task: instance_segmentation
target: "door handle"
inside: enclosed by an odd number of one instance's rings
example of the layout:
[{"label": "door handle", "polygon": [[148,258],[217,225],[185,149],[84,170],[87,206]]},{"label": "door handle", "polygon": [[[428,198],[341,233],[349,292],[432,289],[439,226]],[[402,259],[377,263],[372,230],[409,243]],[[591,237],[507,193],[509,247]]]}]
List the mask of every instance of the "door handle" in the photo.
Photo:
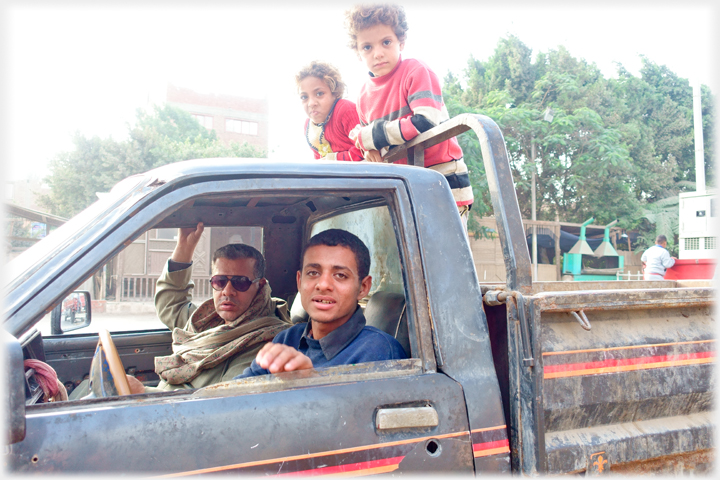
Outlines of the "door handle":
[{"label": "door handle", "polygon": [[428,406],[423,407],[397,408],[382,408],[377,411],[376,418],[376,426],[378,430],[382,430],[402,428],[436,427],[439,423],[438,415],[434,407]]}]

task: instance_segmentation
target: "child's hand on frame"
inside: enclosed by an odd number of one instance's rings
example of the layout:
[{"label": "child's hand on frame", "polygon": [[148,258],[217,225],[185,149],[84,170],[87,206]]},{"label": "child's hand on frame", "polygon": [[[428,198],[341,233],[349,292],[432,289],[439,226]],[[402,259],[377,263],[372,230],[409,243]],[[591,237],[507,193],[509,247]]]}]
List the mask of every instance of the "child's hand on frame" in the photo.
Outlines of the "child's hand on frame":
[{"label": "child's hand on frame", "polygon": [[356,141],[362,127],[361,124],[357,124],[348,134],[348,136],[351,140]]},{"label": "child's hand on frame", "polygon": [[365,152],[365,160],[371,162],[381,162],[383,161],[382,156],[378,150],[370,150]]},{"label": "child's hand on frame", "polygon": [[358,125],[350,132],[351,138],[355,139],[355,146],[359,149],[363,151],[368,151],[367,146],[363,145],[362,138],[372,138],[372,134],[373,124],[371,124],[364,126]]}]

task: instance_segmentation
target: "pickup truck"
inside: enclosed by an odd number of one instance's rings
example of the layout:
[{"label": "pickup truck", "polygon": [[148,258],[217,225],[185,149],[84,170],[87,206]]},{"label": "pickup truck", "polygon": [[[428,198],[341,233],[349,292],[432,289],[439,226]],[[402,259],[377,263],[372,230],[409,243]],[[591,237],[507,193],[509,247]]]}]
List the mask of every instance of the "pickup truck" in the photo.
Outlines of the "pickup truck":
[{"label": "pickup truck", "polygon": [[[714,287],[707,281],[532,282],[529,253],[501,129],[487,116],[465,114],[444,123],[389,153],[387,161],[407,157],[409,165],[359,162],[280,162],[263,159],[205,159],[172,164],[121,181],[112,191],[7,265],[4,306],[4,412],[7,423],[4,468],[11,473],[186,475],[217,473],[260,475],[364,475],[381,473],[568,474],[709,472],[714,462],[713,369],[715,358]],[[126,395],[40,403],[33,370],[23,368],[24,359],[36,359],[51,365],[69,390],[88,376],[99,340],[97,333],[42,335],[37,325],[101,267],[148,230],[193,226],[202,220],[208,230],[246,226],[262,229],[262,247],[274,296],[290,302],[295,319],[303,317],[294,282],[302,246],[315,233],[328,228],[345,228],[362,238],[371,249],[373,288],[362,304],[368,323],[394,335],[408,352],[408,359],[300,371],[225,382],[200,389]],[[506,285],[481,284],[449,187],[441,174],[421,167],[424,148],[470,129],[478,135],[506,265]],[[110,332],[113,343],[123,368],[147,385],[157,384],[152,358],[170,353],[171,331],[150,327],[144,330]],[[94,321],[88,308],[86,323]]]}]

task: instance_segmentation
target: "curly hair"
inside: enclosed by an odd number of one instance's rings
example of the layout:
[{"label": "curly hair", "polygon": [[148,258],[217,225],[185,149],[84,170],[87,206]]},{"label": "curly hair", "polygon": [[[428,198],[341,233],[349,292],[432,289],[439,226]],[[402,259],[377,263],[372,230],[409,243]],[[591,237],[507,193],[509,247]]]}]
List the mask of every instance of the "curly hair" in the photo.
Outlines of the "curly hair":
[{"label": "curly hair", "polygon": [[324,62],[314,61],[307,66],[301,69],[299,73],[296,74],[295,79],[298,88],[300,87],[300,83],[307,77],[312,76],[323,80],[336,98],[340,98],[343,96],[345,89],[345,85],[338,70],[330,64]]},{"label": "curly hair", "polygon": [[379,24],[390,26],[393,30],[399,42],[403,43],[406,39],[408,27],[405,13],[402,6],[391,4],[376,4],[374,5],[358,5],[345,12],[345,25],[349,35],[350,39],[348,46],[353,50],[357,50],[357,34],[361,31]]}]

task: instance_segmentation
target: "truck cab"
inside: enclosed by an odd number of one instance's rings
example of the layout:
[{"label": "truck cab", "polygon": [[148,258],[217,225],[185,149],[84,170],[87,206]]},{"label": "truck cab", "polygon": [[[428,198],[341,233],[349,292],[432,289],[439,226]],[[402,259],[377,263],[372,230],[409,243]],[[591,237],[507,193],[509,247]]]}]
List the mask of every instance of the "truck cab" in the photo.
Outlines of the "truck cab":
[{"label": "truck cab", "polygon": [[[397,473],[554,474],[709,471],[713,463],[714,288],[707,282],[532,282],[530,259],[502,134],[491,118],[465,114],[426,132],[388,154],[387,161],[407,157],[409,165],[330,162],[275,162],[264,159],[207,159],[176,163],[122,181],[106,196],[10,263],[6,273],[4,323],[7,442],[5,465],[9,472],[116,473],[171,475],[226,473],[261,475],[296,474],[304,475]],[[373,288],[361,303],[368,323],[396,337],[410,358],[300,371],[225,382],[199,389],[88,398],[74,401],[42,402],[26,360],[39,360],[53,367],[60,381],[71,389],[87,376],[97,351],[98,333],[44,334],[39,326],[77,287],[149,230],[194,227],[201,220],[207,229],[251,227],[259,231],[273,295],[288,302],[297,322],[304,318],[297,305],[295,276],[303,246],[315,232],[341,227],[360,237],[371,249]],[[479,284],[468,241],[445,178],[422,166],[424,148],[470,129],[478,135],[505,260],[506,284]],[[123,369],[149,386],[157,385],[153,358],[171,352],[171,331],[156,326],[110,331]],[[96,325],[88,307],[84,321]]]},{"label": "truck cab", "polygon": [[[99,337],[79,330],[62,335],[42,336],[35,326],[85,280],[146,230],[186,227],[203,221],[207,229],[247,226],[260,227],[268,280],[275,296],[287,301],[298,319],[295,277],[303,244],[315,233],[330,228],[343,228],[359,236],[371,250],[373,287],[362,303],[368,323],[396,336],[407,351],[409,359],[280,374],[220,384],[202,389],[45,403],[18,398],[13,405],[11,454],[6,458],[9,471],[40,472],[210,473],[218,471],[255,474],[294,472],[302,473],[422,471],[509,471],[509,446],[499,387],[488,348],[477,348],[485,339],[480,290],[459,218],[441,213],[453,201],[435,171],[400,166],[317,162],[278,163],[265,160],[215,159],[178,163],[124,181],[110,195],[73,219],[10,265],[13,276],[6,299],[7,351],[20,351],[8,372],[18,386],[25,383],[21,358],[37,358],[55,368],[60,380],[71,388],[87,376]],[[171,332],[165,328],[133,331],[110,331],[123,366],[150,387],[159,380],[153,370],[153,357],[170,354]],[[457,327],[470,342],[441,342],[441,337],[454,338]],[[430,221],[419,224],[411,212],[419,208]],[[442,275],[428,277],[426,269],[442,264]],[[446,305],[453,305],[473,314],[457,317]],[[421,205],[415,197],[430,197],[442,200]],[[473,376],[470,389],[463,388],[462,376]],[[442,365],[465,365],[445,373]]]}]

